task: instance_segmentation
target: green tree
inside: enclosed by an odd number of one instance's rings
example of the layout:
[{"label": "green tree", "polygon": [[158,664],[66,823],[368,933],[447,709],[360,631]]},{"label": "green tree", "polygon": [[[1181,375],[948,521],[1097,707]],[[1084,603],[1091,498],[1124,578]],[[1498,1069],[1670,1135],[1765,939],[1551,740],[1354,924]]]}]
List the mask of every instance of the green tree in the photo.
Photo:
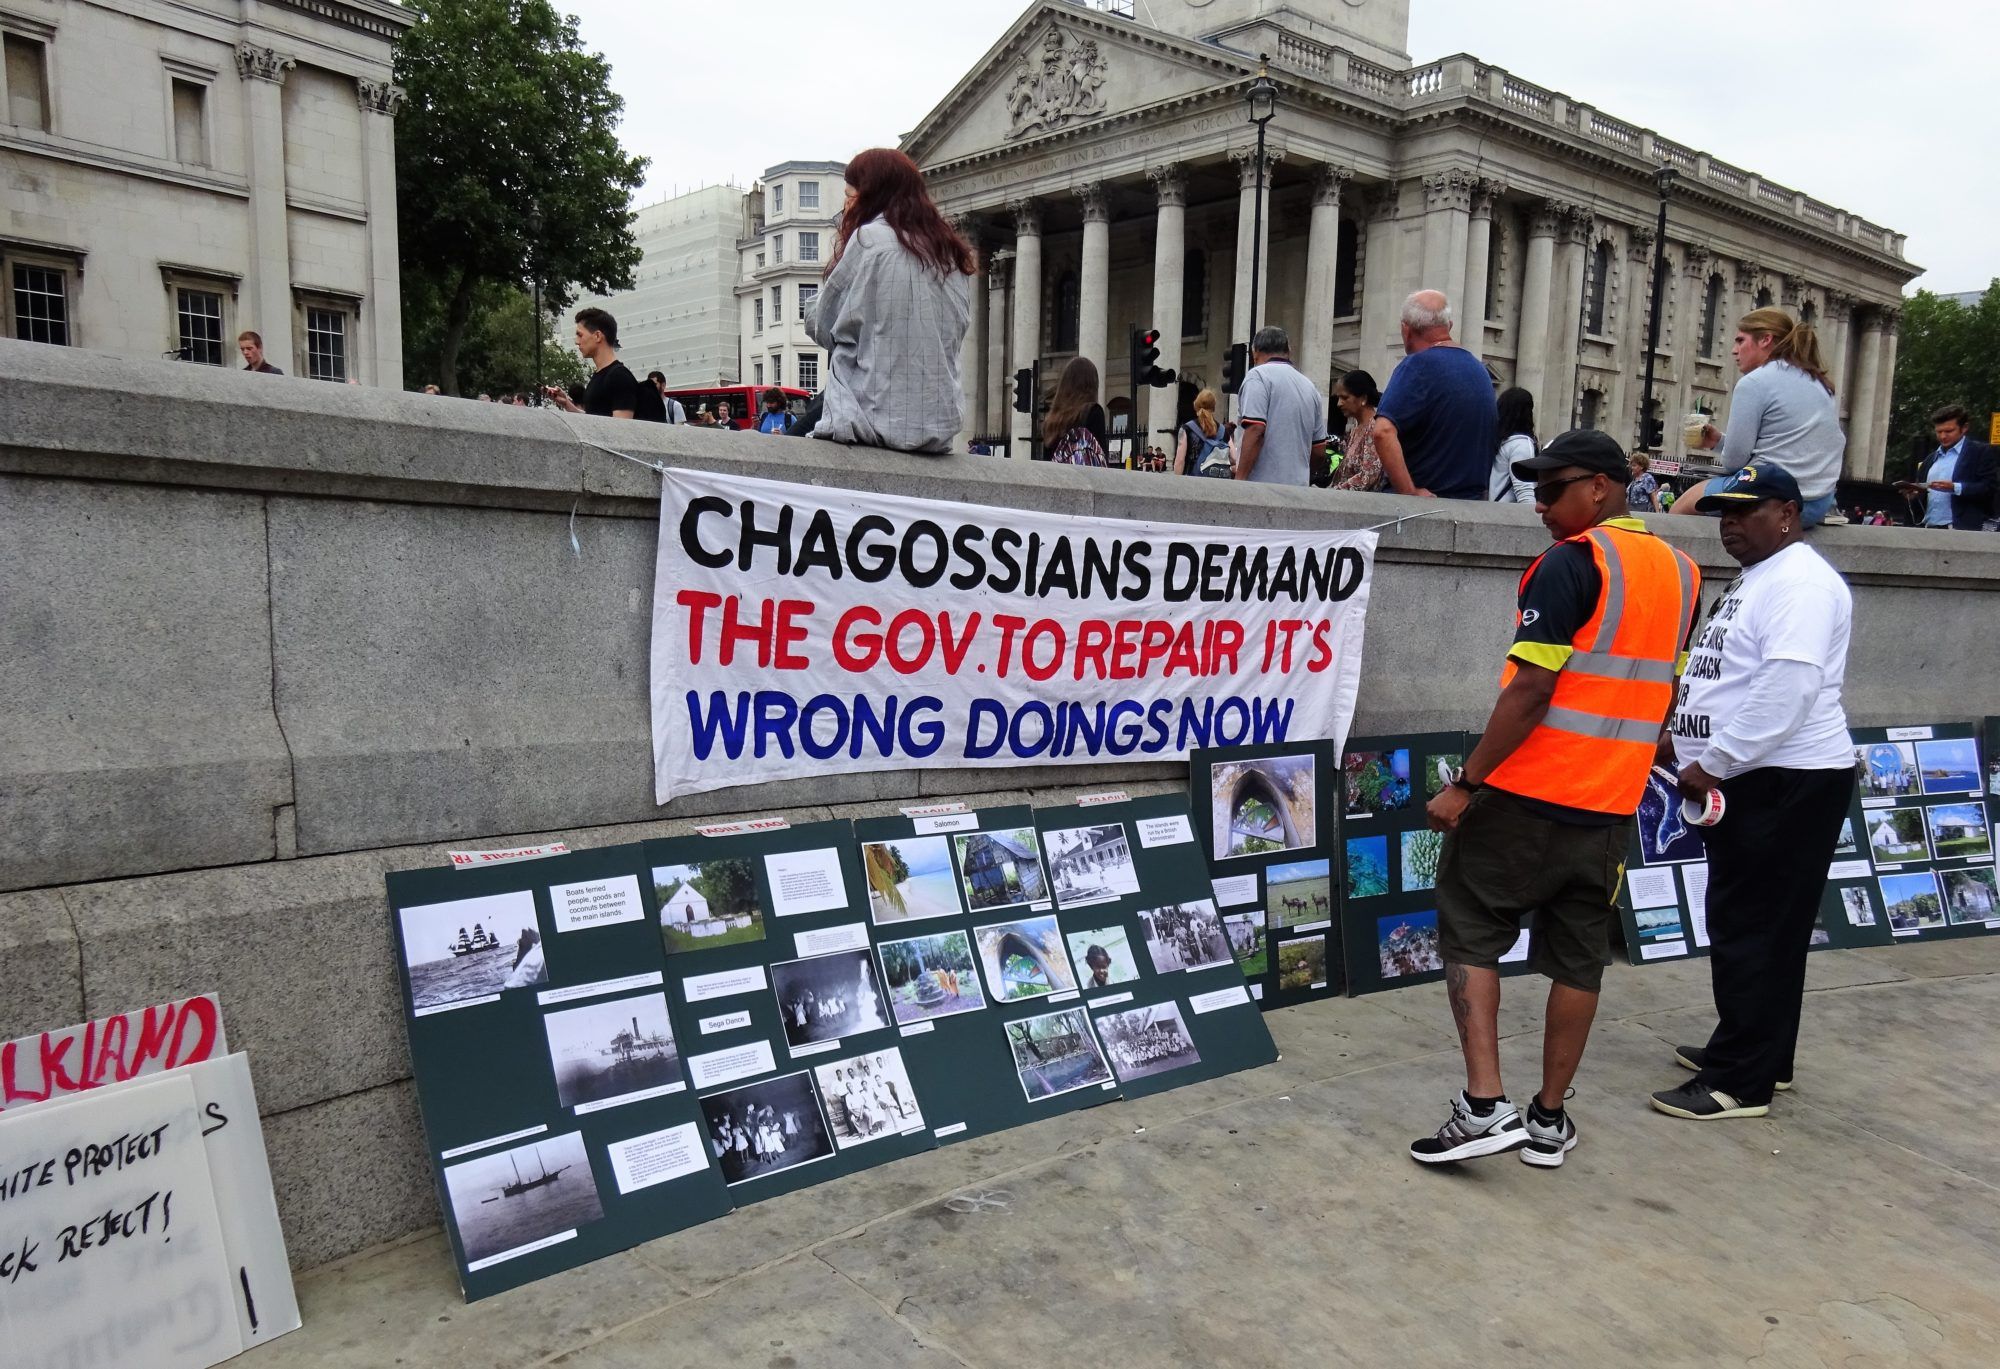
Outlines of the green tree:
[{"label": "green tree", "polygon": [[[528,392],[536,380],[534,307],[529,289],[512,282],[491,281],[479,283],[456,359],[456,386],[462,394]],[[445,388],[438,367],[448,302],[436,281],[419,273],[405,272],[403,284],[405,385],[414,389],[433,382]],[[573,346],[570,330],[546,311],[541,319],[542,353],[540,374],[543,383],[565,386],[587,380],[587,368]]]},{"label": "green tree", "polygon": [[1974,434],[1984,438],[1989,415],[2000,411],[2000,279],[1995,279],[1972,307],[1922,290],[1904,302],[1884,471],[1888,479],[1919,478],[1917,443],[1933,441],[1930,413],[1947,404],[1961,404],[1972,413]]},{"label": "green tree", "polygon": [[614,132],[624,102],[610,90],[608,62],[581,49],[576,23],[545,0],[407,0],[418,19],[398,45],[394,69],[408,101],[397,122],[397,194],[405,280],[414,275],[430,283],[417,297],[442,301],[434,364],[428,368],[446,393],[460,393],[459,359],[484,283],[522,284],[539,275],[550,310],[561,311],[576,286],[599,294],[629,287],[641,253],[632,236],[629,194],[640,182],[647,160],[626,154]]},{"label": "green tree", "polygon": [[748,860],[732,858],[701,862],[694,882],[703,894],[713,915],[722,918],[755,913],[758,905],[755,875]]}]

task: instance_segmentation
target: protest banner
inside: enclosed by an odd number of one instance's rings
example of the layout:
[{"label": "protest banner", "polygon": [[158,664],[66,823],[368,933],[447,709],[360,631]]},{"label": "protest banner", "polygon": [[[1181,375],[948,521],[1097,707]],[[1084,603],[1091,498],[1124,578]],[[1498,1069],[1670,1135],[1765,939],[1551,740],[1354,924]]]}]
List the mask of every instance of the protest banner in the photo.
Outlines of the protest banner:
[{"label": "protest banner", "polygon": [[1077,517],[751,479],[733,474],[670,470],[664,473],[652,640],[652,711],[657,800],[788,778],[933,765],[959,767],[1183,759],[1191,748],[1345,738],[1358,688],[1375,534],[1218,528]]},{"label": "protest banner", "polygon": [[43,1032],[0,1044],[0,1111],[109,1085],[229,1054],[217,998],[204,994],[131,1012],[114,1013],[88,1023]]}]

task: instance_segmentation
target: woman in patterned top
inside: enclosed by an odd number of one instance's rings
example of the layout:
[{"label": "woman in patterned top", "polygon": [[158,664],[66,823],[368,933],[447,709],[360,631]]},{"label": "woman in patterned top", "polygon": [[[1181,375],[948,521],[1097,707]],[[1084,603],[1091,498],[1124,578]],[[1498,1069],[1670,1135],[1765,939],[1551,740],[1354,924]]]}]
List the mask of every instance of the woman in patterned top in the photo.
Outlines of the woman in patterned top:
[{"label": "woman in patterned top", "polygon": [[1384,471],[1374,448],[1374,424],[1381,395],[1370,373],[1352,369],[1335,382],[1332,398],[1347,421],[1342,449],[1343,457],[1333,489],[1374,492],[1385,488]]}]

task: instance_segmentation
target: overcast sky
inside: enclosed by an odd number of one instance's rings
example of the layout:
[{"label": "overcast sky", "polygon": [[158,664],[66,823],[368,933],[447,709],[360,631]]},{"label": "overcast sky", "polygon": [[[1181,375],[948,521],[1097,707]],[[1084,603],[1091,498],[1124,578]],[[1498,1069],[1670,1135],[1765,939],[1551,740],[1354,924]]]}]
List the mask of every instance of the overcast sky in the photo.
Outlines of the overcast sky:
[{"label": "overcast sky", "polygon": [[[2000,272],[1999,102],[1991,96],[1986,66],[2000,50],[2000,4],[1992,0],[1781,0],[1674,0],[1670,3],[1585,5],[1564,0],[1412,0],[1411,53],[1419,63],[1461,51],[1908,235],[1907,258],[1927,269],[1917,284],[1940,292],[1979,289]],[[862,147],[893,144],[940,100],[1026,9],[1024,0],[766,0],[748,7],[717,0],[555,0],[579,18],[584,42],[612,60],[614,85],[626,102],[623,141],[653,159],[641,204],[704,184],[750,184],[767,165],[794,159],[845,160]],[[1333,0],[1290,0],[1308,13]]]}]

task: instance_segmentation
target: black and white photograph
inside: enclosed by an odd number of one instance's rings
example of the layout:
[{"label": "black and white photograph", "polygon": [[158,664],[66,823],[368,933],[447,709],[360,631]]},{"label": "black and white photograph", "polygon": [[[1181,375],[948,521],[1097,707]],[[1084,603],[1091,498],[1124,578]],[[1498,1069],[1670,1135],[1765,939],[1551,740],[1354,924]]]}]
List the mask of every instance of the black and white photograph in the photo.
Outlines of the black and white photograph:
[{"label": "black and white photograph", "polygon": [[1057,905],[1065,909],[1108,901],[1139,892],[1139,884],[1125,827],[1121,822],[1046,832],[1046,852]]},{"label": "black and white photograph", "polygon": [[1996,872],[1990,867],[1942,872],[1939,877],[1945,912],[1951,925],[1977,924],[2000,918],[2000,887],[1996,886]]},{"label": "black and white photograph", "polygon": [[679,1054],[663,992],[626,997],[548,1013],[543,1020],[561,1107],[584,1109],[656,1094],[682,1084]]},{"label": "black and white photograph", "polygon": [[890,1048],[815,1067],[814,1073],[835,1145],[842,1150],[882,1138],[921,1130],[925,1124],[899,1048]]},{"label": "black and white photograph", "polygon": [[467,1266],[476,1269],[602,1218],[603,1211],[581,1132],[572,1131],[444,1166],[442,1175]]},{"label": "black and white photograph", "polygon": [[1004,1024],[1022,1090],[1031,1103],[1080,1089],[1110,1083],[1113,1077],[1084,1009],[1077,1007]]},{"label": "black and white photograph", "polygon": [[1123,1082],[1197,1064],[1201,1061],[1176,1002],[1168,1002],[1101,1015],[1095,1019],[1097,1030],[1118,1079]]},{"label": "black and white photograph", "polygon": [[1201,969],[1232,962],[1228,938],[1222,929],[1220,917],[1212,900],[1198,900],[1141,911],[1139,916],[1155,973],[1164,974],[1179,971]]},{"label": "black and white photograph", "polygon": [[496,994],[506,989],[547,983],[548,971],[532,892],[524,890],[400,909],[399,916],[403,937],[403,951],[415,1012]]},{"label": "black and white photograph", "polygon": [[705,1096],[698,1103],[709,1143],[727,1184],[734,1185],[758,1179],[831,1157],[835,1148],[807,1071],[802,1071]]},{"label": "black and white photograph", "polygon": [[792,1049],[886,1028],[891,1022],[880,993],[871,956],[867,950],[855,950],[775,963],[770,967],[771,984],[780,1012],[788,1044]]},{"label": "black and white photograph", "polygon": [[1865,886],[1851,885],[1839,890],[1843,911],[1850,926],[1858,928],[1878,925],[1874,905]]}]

